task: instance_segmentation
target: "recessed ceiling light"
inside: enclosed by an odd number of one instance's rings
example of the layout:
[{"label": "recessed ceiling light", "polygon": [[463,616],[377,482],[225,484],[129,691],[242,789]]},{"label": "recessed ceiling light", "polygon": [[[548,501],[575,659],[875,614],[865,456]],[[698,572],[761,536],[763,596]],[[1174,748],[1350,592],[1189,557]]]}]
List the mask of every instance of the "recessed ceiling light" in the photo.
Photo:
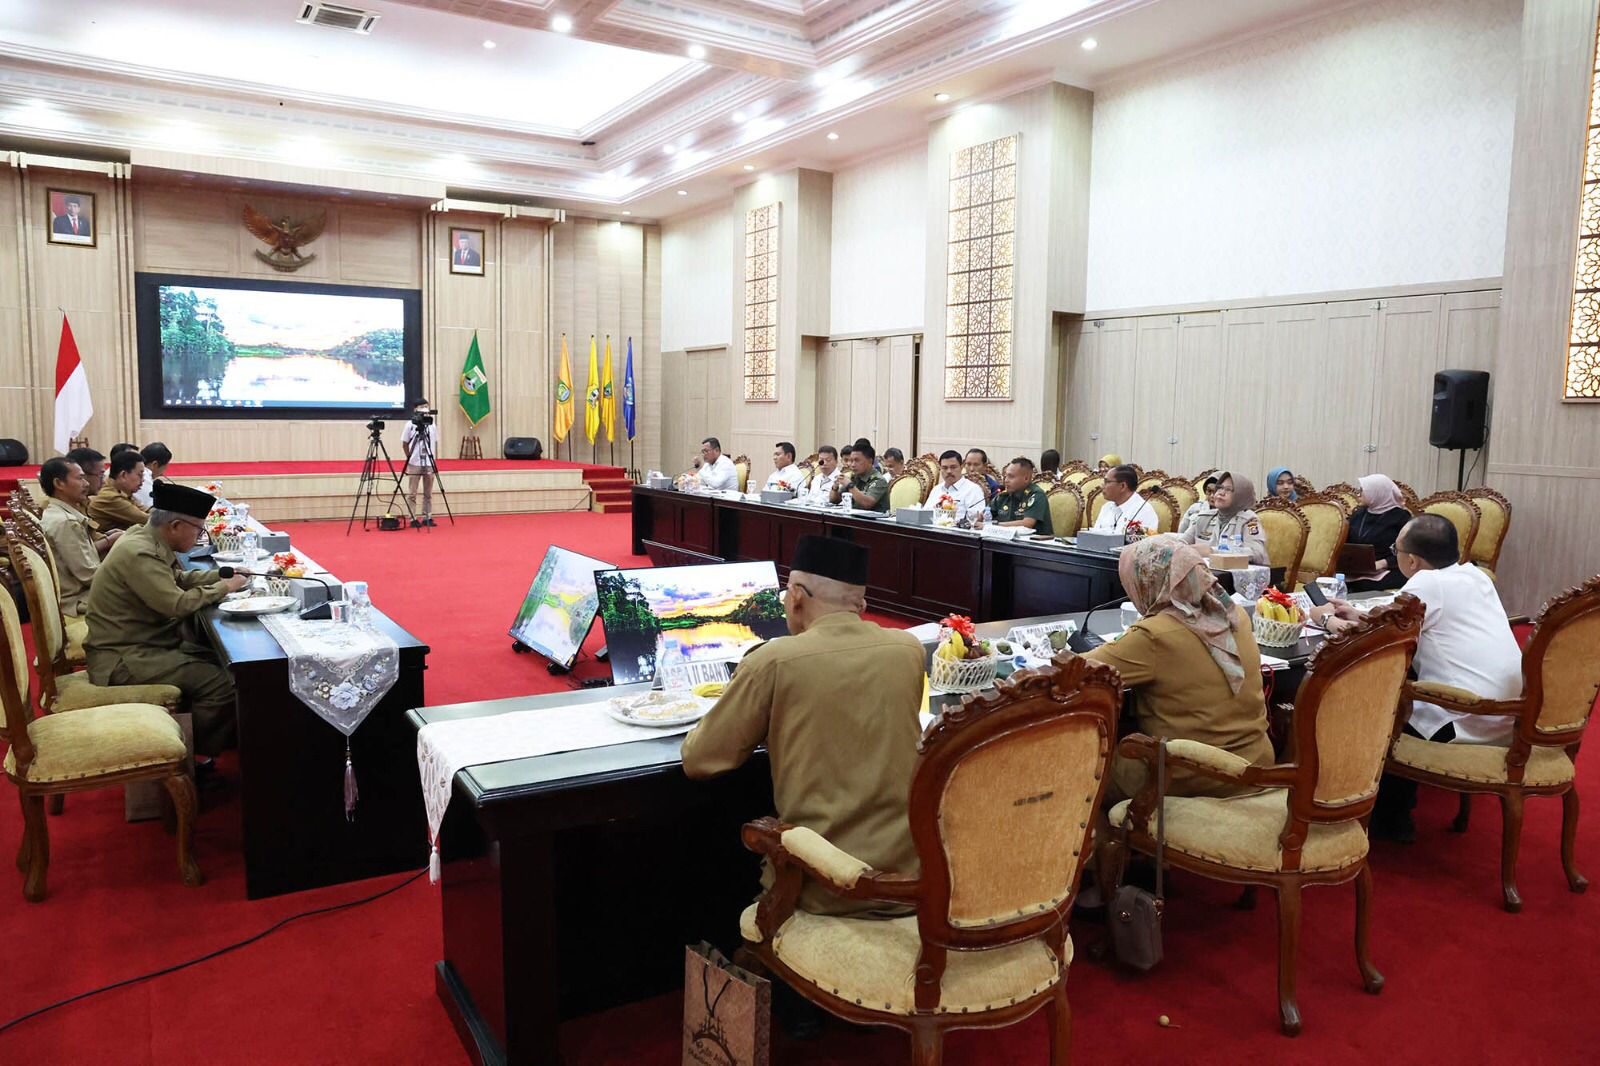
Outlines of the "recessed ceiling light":
[{"label": "recessed ceiling light", "polygon": [[731,117],[733,122],[738,123],[743,123],[748,119],[744,111],[734,111]]},{"label": "recessed ceiling light", "polygon": [[936,102],[946,102],[952,98],[948,92],[936,92],[933,97]]},{"label": "recessed ceiling light", "polygon": [[812,84],[818,87],[826,87],[832,80],[831,75],[825,71],[818,71],[813,74],[812,79]]},{"label": "recessed ceiling light", "polygon": [[573,25],[571,18],[563,15],[557,15],[551,18],[550,27],[553,31],[560,33],[567,33],[571,31]]},{"label": "recessed ceiling light", "polygon": [[684,189],[680,189],[676,191],[678,196],[688,196],[688,191]]},{"label": "recessed ceiling light", "polygon": [[625,210],[621,212],[625,216],[631,216],[631,211]]},{"label": "recessed ceiling light", "polygon": [[747,163],[743,165],[743,170],[747,172],[751,172],[755,170],[755,165]]},{"label": "recessed ceiling light", "polygon": [[492,50],[497,46],[495,41],[486,39],[482,43],[483,48]]},{"label": "recessed ceiling light", "polygon": [[1098,43],[1095,38],[1091,37],[1084,39],[1080,44],[1081,48],[1086,51],[1092,51],[1097,47]]},{"label": "recessed ceiling light", "polygon": [[833,141],[837,141],[839,138],[839,134],[831,130],[826,136],[828,140]]},{"label": "recessed ceiling light", "polygon": [[676,150],[674,145],[670,144],[664,144],[662,148],[663,153],[667,155],[672,155]]},{"label": "recessed ceiling light", "polygon": [[688,45],[686,52],[689,58],[696,60],[701,60],[706,57],[707,51],[703,45],[696,43]]}]

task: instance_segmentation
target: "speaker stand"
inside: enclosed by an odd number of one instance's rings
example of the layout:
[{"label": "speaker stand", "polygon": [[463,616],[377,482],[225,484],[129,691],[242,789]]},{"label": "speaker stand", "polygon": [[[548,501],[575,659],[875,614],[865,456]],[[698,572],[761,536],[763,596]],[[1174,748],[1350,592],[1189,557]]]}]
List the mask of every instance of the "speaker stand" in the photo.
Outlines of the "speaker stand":
[{"label": "speaker stand", "polygon": [[1466,486],[1466,449],[1462,448],[1459,452],[1458,471],[1458,484],[1457,491],[1460,492],[1464,491]]}]

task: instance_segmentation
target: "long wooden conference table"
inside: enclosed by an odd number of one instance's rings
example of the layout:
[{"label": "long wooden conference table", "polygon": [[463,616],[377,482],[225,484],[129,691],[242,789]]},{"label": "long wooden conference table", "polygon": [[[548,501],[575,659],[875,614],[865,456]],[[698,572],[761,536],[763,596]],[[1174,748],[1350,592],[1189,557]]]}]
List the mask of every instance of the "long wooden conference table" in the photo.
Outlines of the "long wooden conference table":
[{"label": "long wooden conference table", "polygon": [[[691,781],[681,772],[681,735],[466,767],[458,772],[441,833],[441,900],[444,958],[436,964],[436,990],[474,1063],[544,1066],[560,1063],[559,1024],[564,1019],[667,992],[682,985],[685,946],[707,939],[729,953],[738,945],[737,916],[759,892],[759,859],[739,843],[742,823],[774,812],[767,754],[759,749],[740,770],[711,781]],[[406,715],[414,731],[428,724],[592,702],[645,691],[643,684],[422,708]],[[1297,673],[1323,639],[1313,635],[1291,650],[1272,649]],[[1012,626],[1056,620],[1056,615],[980,624],[980,637],[1003,637]],[[1117,610],[1094,613],[1088,627],[1104,637],[1123,628]],[[958,698],[936,697],[931,708],[936,713]]]},{"label": "long wooden conference table", "polygon": [[871,608],[931,621],[955,612],[979,621],[1080,611],[1121,598],[1117,555],[1050,542],[994,539],[969,531],[900,524],[890,516],[866,517],[860,512],[775,505],[635,486],[632,497],[633,552],[643,555],[645,539],[730,561],[774,561],[785,579],[798,537],[809,534],[839,537],[865,546],[870,550],[867,599]]}]

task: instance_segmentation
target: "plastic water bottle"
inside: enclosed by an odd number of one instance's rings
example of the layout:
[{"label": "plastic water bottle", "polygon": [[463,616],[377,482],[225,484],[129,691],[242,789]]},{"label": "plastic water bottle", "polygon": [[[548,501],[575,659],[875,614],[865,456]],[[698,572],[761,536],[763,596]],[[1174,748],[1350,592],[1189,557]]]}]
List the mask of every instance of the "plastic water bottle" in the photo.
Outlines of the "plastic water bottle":
[{"label": "plastic water bottle", "polygon": [[351,581],[345,583],[344,588],[346,596],[350,603],[349,615],[351,623],[358,628],[365,630],[373,630],[372,608],[367,581]]},{"label": "plastic water bottle", "polygon": [[1231,536],[1225,533],[1220,536],[1217,550],[1220,553],[1227,554],[1232,552],[1232,541]]},{"label": "plastic water bottle", "polygon": [[247,530],[241,536],[241,550],[242,560],[247,566],[256,560],[259,540],[258,535],[254,530]]},{"label": "plastic water bottle", "polygon": [[663,652],[658,657],[656,674],[662,683],[662,689],[667,692],[677,694],[690,687],[686,668],[686,660],[682,649],[677,641],[663,638]]},{"label": "plastic water bottle", "polygon": [[991,509],[986,503],[982,512],[984,526],[987,527],[991,526],[993,522],[993,517]]},{"label": "plastic water bottle", "polygon": [[1346,579],[1344,573],[1336,573],[1334,576],[1334,582],[1332,588],[1332,598],[1343,599],[1347,598],[1348,590]]}]

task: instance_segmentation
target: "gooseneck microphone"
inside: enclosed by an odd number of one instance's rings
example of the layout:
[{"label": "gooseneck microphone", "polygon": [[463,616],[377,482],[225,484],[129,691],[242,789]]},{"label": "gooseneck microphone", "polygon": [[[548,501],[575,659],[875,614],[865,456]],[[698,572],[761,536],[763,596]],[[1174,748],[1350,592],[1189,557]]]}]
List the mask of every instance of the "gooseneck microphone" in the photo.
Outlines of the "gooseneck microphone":
[{"label": "gooseneck microphone", "polygon": [[1068,648],[1079,654],[1083,654],[1107,642],[1106,640],[1090,630],[1089,623],[1095,612],[1127,598],[1125,592],[1092,607],[1085,614],[1081,627],[1068,639]]}]

